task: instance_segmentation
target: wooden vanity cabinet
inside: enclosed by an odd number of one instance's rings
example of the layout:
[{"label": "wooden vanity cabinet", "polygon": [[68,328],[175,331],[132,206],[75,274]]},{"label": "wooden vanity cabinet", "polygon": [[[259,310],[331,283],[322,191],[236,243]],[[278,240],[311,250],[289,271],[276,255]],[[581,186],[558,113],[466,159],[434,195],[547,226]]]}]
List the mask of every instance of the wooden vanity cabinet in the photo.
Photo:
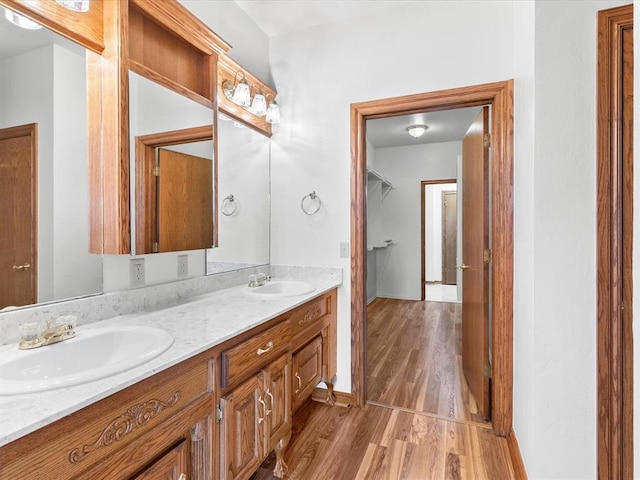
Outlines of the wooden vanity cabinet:
[{"label": "wooden vanity cabinet", "polygon": [[337,293],[335,289],[301,306],[291,312],[290,319],[292,330],[292,378],[293,412],[314,392],[317,383],[324,382],[327,387],[327,393],[325,401],[331,405],[335,405],[335,396],[333,392],[333,380],[337,372],[337,334],[336,330],[337,316]]},{"label": "wooden vanity cabinet", "polygon": [[222,418],[221,425],[221,480],[237,480],[249,478],[271,451],[277,448],[282,439],[287,439],[291,432],[290,375],[291,358],[289,354],[285,354],[221,398],[220,402]]},{"label": "wooden vanity cabinet", "polygon": [[0,448],[0,478],[41,479],[47,478],[64,479],[86,479],[179,478],[184,473],[189,480],[211,479],[215,466],[211,453],[217,445],[215,434],[215,359],[205,353],[183,362],[78,411]]}]

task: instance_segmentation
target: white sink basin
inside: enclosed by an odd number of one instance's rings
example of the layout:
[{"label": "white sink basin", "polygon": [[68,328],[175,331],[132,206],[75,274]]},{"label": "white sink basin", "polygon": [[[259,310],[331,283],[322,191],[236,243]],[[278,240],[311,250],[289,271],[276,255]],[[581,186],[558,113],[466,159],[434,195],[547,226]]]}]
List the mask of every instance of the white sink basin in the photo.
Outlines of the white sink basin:
[{"label": "white sink basin", "polygon": [[59,343],[30,350],[21,350],[17,348],[0,352],[0,395],[8,395],[21,394],[51,390],[94,381],[138,366],[160,355],[173,344],[174,338],[165,331],[157,328],[138,326],[118,326],[78,331],[75,337]]},{"label": "white sink basin", "polygon": [[297,281],[273,280],[275,281],[270,281],[259,287],[246,287],[247,291],[252,294],[265,297],[287,297],[307,294],[312,292],[315,290],[315,286],[307,282]]}]

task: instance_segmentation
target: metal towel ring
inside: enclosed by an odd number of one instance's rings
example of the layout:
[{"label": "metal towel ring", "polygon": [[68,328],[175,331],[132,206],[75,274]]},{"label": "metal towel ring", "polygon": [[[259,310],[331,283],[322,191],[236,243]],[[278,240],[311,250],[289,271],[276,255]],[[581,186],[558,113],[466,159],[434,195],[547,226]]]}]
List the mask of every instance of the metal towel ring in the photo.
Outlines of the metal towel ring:
[{"label": "metal towel ring", "polygon": [[[319,196],[314,191],[302,197],[301,204],[301,208],[304,213],[308,215],[313,215],[317,213],[320,209],[322,205],[322,202]],[[312,202],[316,204],[314,208],[305,208],[305,201],[308,198]]]},{"label": "metal towel ring", "polygon": [[221,209],[222,214],[226,216],[230,216],[237,212],[238,204],[235,200],[233,194],[229,194],[222,202]]}]

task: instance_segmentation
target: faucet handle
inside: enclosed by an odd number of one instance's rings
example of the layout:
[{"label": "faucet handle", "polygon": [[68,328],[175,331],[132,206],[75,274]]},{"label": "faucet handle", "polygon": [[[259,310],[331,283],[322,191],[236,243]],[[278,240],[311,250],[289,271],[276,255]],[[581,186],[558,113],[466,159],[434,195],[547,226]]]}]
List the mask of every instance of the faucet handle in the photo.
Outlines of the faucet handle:
[{"label": "faucet handle", "polygon": [[40,323],[36,322],[30,322],[19,325],[22,341],[28,341],[36,339],[40,335],[41,331],[41,327]]}]

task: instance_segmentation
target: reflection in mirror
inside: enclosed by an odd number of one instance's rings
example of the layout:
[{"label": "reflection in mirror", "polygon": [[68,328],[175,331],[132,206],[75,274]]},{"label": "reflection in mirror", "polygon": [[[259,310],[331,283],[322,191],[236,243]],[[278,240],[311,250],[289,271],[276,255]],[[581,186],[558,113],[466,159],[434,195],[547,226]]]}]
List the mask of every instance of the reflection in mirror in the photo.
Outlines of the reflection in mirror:
[{"label": "reflection in mirror", "polygon": [[[131,186],[137,190],[131,192],[132,198],[136,198],[136,202],[132,202],[132,218],[136,219],[136,225],[132,227],[132,243],[135,247],[135,254],[150,253],[157,251],[174,251],[204,248],[213,244],[213,230],[209,231],[207,242],[196,247],[188,243],[182,243],[176,246],[167,241],[168,248],[160,250],[153,245],[157,241],[158,245],[163,244],[162,239],[152,239],[159,234],[162,227],[157,219],[169,218],[169,231],[176,233],[183,231],[175,215],[175,207],[171,212],[160,203],[168,197],[155,196],[155,179],[150,178],[151,169],[138,169],[141,162],[135,155],[141,155],[140,140],[146,138],[145,143],[158,147],[192,142],[193,140],[180,141],[180,134],[175,134],[173,140],[166,140],[175,132],[185,130],[198,130],[203,125],[208,125],[207,135],[210,140],[213,135],[212,121],[213,113],[211,109],[130,71],[129,73],[130,86],[129,101],[130,110],[131,166]],[[210,141],[203,144],[189,144],[186,149],[198,148],[196,155],[211,160],[213,156],[213,147]],[[173,181],[175,175],[160,167],[158,187],[161,188],[164,180],[168,189],[177,185]],[[211,186],[200,185],[209,191],[207,202],[200,201],[198,205],[204,208],[209,207],[207,214],[211,222],[213,199]],[[186,185],[187,176],[183,176],[184,181],[180,183],[185,192],[195,190],[195,184]],[[184,221],[186,211],[195,212],[194,207],[185,205],[180,207]],[[210,160],[208,164],[200,162],[201,168],[213,170]],[[167,167],[177,167],[177,161],[169,161]],[[168,206],[177,207],[170,199]],[[211,182],[211,174],[206,178]],[[193,174],[197,177],[202,175],[198,173]],[[191,155],[190,151],[182,151]],[[191,216],[197,218],[199,214]]]},{"label": "reflection in mirror", "polygon": [[269,197],[270,193],[270,141],[268,137],[228,119],[221,114],[218,124],[217,196],[218,200],[218,246],[207,251],[207,274],[214,274],[269,263],[270,239]]},{"label": "reflection in mirror", "polygon": [[0,8],[0,207],[3,213],[0,218],[0,308],[46,302],[102,292],[102,265],[100,256],[88,254],[89,217],[86,64],[84,48],[44,28],[37,30],[24,30],[4,20],[4,9]]}]

